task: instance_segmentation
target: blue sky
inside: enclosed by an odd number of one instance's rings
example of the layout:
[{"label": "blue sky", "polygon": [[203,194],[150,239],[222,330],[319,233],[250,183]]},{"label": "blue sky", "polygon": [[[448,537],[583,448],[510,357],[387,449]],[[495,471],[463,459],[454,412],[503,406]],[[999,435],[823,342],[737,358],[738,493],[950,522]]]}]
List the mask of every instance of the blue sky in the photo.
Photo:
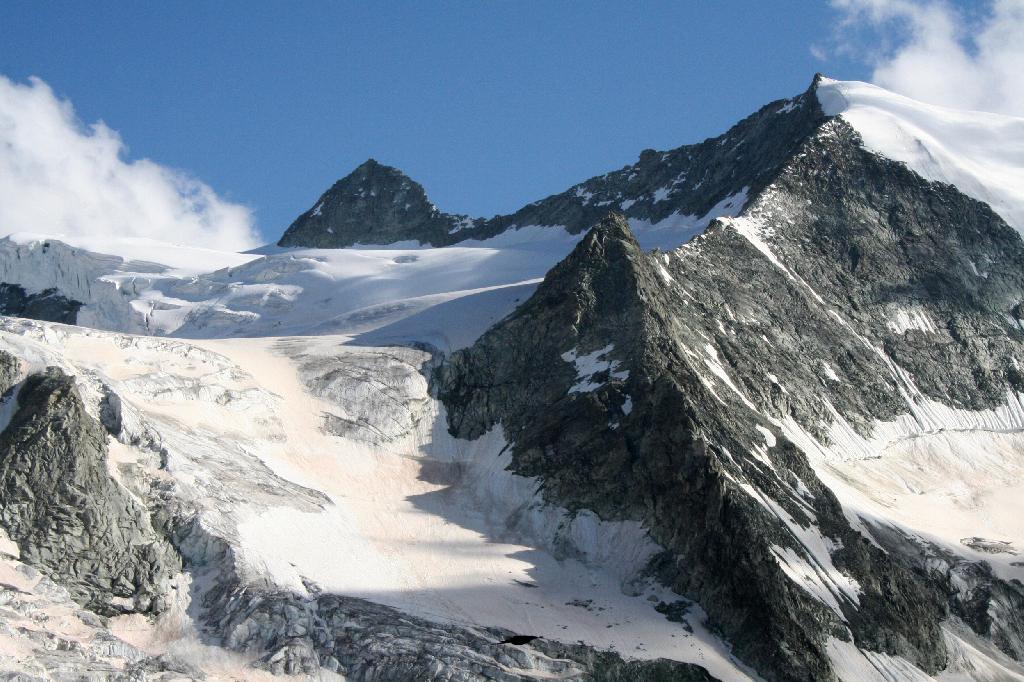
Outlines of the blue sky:
[{"label": "blue sky", "polygon": [[193,173],[227,199],[251,207],[265,239],[272,240],[329,185],[370,156],[408,172],[443,210],[487,216],[507,212],[586,178],[631,162],[644,147],[671,148],[716,134],[769,101],[802,92],[818,69],[843,79],[868,79],[872,72],[865,63],[840,56],[812,57],[810,46],[833,34],[838,14],[825,3],[791,0],[767,2],[444,2],[131,2],[5,2],[0,5],[0,73],[19,83],[34,75],[46,80],[58,96],[71,101],[83,122],[103,121],[123,136],[130,158],[147,158]]}]

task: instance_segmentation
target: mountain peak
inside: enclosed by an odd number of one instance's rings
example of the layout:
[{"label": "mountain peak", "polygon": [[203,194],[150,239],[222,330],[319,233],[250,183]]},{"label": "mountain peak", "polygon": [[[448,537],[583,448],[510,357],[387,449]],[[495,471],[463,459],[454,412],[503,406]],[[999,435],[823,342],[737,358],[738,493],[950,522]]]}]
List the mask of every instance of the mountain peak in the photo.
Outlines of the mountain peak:
[{"label": "mountain peak", "polygon": [[370,157],[358,166],[347,176],[338,182],[341,182],[353,177],[366,176],[378,173],[390,176],[399,177],[408,179],[408,175],[404,173],[401,169],[381,163],[374,158]]},{"label": "mountain peak", "polygon": [[591,228],[584,240],[599,241],[616,240],[636,243],[636,238],[625,215],[617,211],[611,211]]},{"label": "mountain peak", "polygon": [[423,243],[439,243],[459,219],[440,212],[427,196],[424,188],[399,169],[369,158],[325,192],[312,207],[293,222],[278,243],[282,246],[299,246],[321,248],[337,248],[359,244],[383,244],[413,240]]},{"label": "mountain peak", "polygon": [[385,195],[381,198],[388,198],[385,193],[407,189],[426,200],[426,195],[421,185],[412,181],[406,173],[399,168],[383,164],[370,157],[333,185],[328,193],[350,192],[354,194],[367,195],[374,197],[381,193],[376,190],[383,190]]},{"label": "mountain peak", "polygon": [[590,258],[594,253],[607,254],[611,251],[634,250],[641,249],[625,215],[617,211],[609,211],[588,230],[583,238],[570,255],[570,259],[574,255],[587,254]]},{"label": "mountain peak", "polygon": [[625,216],[617,212],[610,212],[594,225],[569,254],[549,271],[535,294],[541,308],[547,308],[563,300],[574,301],[583,308],[573,311],[571,317],[606,316],[624,315],[635,306],[638,293],[646,289],[653,277],[647,257],[637,240]]},{"label": "mountain peak", "polygon": [[606,265],[626,259],[631,259],[642,250],[625,216],[618,212],[610,212],[592,227],[566,260],[570,262],[601,263]]}]

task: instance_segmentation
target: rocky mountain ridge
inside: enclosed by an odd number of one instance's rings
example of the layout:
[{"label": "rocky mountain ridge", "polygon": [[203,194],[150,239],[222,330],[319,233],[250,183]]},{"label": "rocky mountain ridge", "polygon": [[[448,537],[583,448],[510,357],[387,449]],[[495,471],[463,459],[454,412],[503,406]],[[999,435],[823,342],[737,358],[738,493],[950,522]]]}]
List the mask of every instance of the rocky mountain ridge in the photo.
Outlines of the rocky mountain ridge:
[{"label": "rocky mountain ridge", "polygon": [[531,203],[510,215],[487,219],[442,213],[427,199],[422,187],[397,170],[369,160],[329,189],[310,210],[298,217],[280,239],[279,246],[328,248],[410,241],[441,247],[469,240],[482,240],[529,226],[562,227],[572,235],[585,231],[613,209],[632,219],[652,226],[667,220],[682,241],[705,227],[708,217],[739,213],[748,192],[757,193],[775,171],[824,117],[815,95],[819,74],[808,91],[792,99],[770,103],[731,128],[726,134],[669,151],[644,150],[636,163],[577,184],[566,191]]},{"label": "rocky mountain ridge", "polygon": [[[54,272],[80,323],[103,318],[134,334],[164,320],[240,336],[239,318],[259,325],[264,337],[188,342],[6,318],[0,319],[0,480],[0,517],[18,552],[4,598],[53,625],[55,613],[77,613],[52,644],[3,615],[0,634],[22,647],[1,665],[44,671],[88,670],[123,679],[281,674],[382,680],[419,679],[853,680],[1024,679],[1024,568],[1015,554],[1024,540],[1015,511],[1024,475],[1024,378],[1021,374],[1024,241],[990,206],[869,149],[855,126],[821,108],[818,77],[808,93],[764,107],[719,138],[670,152],[644,152],[639,163],[487,222],[437,212],[419,186],[395,170],[370,161],[330,190],[288,233],[306,247],[429,238],[430,243],[542,234],[512,257],[507,292],[490,281],[467,293],[374,299],[347,318],[379,334],[396,319],[414,331],[403,347],[375,345],[359,335],[273,337],[274,321],[327,314],[333,270],[381,268],[372,288],[390,291],[433,259],[446,277],[495,268],[508,254],[495,240],[478,260],[473,249],[287,250],[186,279],[140,260],[104,275],[112,260],[59,244],[13,243],[3,273],[31,262],[36,285]],[[549,256],[559,261],[537,284],[522,275]],[[450,342],[475,305],[498,303]],[[317,298],[316,312],[293,307],[307,287]],[[83,258],[95,277],[80,277],[72,265]],[[31,570],[55,584],[24,582]]]},{"label": "rocky mountain ridge", "polygon": [[[951,575],[924,570],[930,550],[891,545],[883,552],[848,523],[838,502],[794,444],[808,438],[828,443],[829,424],[839,421],[868,437],[876,423],[919,412],[929,400],[969,411],[997,408],[1022,389],[1016,363],[1024,340],[1013,313],[1024,296],[1021,237],[987,206],[949,186],[925,182],[906,168],[864,151],[856,131],[839,119],[829,119],[812,134],[738,217],[718,220],[688,245],[668,254],[642,252],[622,216],[607,218],[546,279],[532,299],[466,350],[457,352],[439,374],[439,397],[448,405],[452,432],[470,439],[499,423],[513,442],[513,470],[539,478],[550,501],[644,523],[667,552],[659,571],[679,592],[700,602],[744,658],[779,679],[826,679],[835,673],[826,654],[830,636],[908,660],[930,673],[940,671],[948,660],[938,626],[947,618],[964,618],[1011,656],[1020,657],[1021,630],[1014,614],[1024,595],[1020,580],[997,580],[987,596],[957,586]],[[750,580],[764,569],[816,573],[813,584],[790,594],[767,575]],[[982,620],[968,616],[979,598],[985,603]],[[911,314],[932,322],[899,325]],[[984,277],[970,264],[985,263]]]}]

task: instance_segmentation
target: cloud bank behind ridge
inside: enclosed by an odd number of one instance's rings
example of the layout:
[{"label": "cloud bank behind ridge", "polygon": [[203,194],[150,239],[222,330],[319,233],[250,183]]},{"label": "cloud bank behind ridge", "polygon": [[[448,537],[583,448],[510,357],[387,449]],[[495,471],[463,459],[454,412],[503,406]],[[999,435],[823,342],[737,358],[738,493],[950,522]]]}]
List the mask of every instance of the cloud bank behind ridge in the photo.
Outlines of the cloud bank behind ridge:
[{"label": "cloud bank behind ridge", "polygon": [[221,250],[238,251],[253,248],[260,243],[249,208],[221,199],[212,188],[184,172],[171,169],[147,159],[125,160],[125,146],[117,132],[100,122],[85,126],[77,118],[70,102],[59,99],[45,82],[35,77],[23,85],[0,75],[0,237],[15,232],[32,232],[50,235],[136,237]]},{"label": "cloud bank behind ridge", "polygon": [[[942,0],[832,0],[832,5],[842,14],[837,33],[837,49],[852,52],[874,66],[872,81],[878,85],[918,100],[955,108],[986,111],[1024,117],[1024,0],[993,0],[985,5],[984,11],[973,13]],[[820,53],[820,45],[811,49]]]}]

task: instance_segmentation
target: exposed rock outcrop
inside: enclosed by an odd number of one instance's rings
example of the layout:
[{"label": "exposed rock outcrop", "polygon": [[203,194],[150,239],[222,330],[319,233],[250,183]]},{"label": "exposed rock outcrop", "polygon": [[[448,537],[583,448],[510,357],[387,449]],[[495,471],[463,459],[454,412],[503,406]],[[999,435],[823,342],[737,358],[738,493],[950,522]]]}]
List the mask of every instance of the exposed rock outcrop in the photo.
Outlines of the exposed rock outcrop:
[{"label": "exposed rock outcrop", "polygon": [[[679,592],[699,601],[746,661],[783,679],[829,679],[830,671],[824,648],[827,635],[904,655],[933,671],[945,662],[938,626],[942,613],[939,601],[913,576],[894,564],[849,527],[834,496],[817,480],[802,454],[785,441],[758,460],[746,454],[765,450],[759,429],[772,429],[771,423],[738,400],[727,400],[702,378],[703,358],[691,358],[691,330],[673,314],[679,304],[659,271],[658,256],[642,252],[621,216],[604,219],[514,315],[488,332],[472,349],[456,353],[438,375],[438,393],[449,408],[453,433],[472,439],[498,423],[512,442],[515,472],[541,478],[547,498],[570,507],[591,509],[604,518],[642,520],[668,552],[654,569]],[[860,586],[859,601],[835,587],[838,608],[832,609],[789,580],[775,554],[792,552],[810,565],[819,562],[773,510],[773,503],[795,523],[833,544]],[[903,620],[889,618],[883,604],[895,594],[902,601]],[[798,498],[789,486],[798,478],[814,497]]]},{"label": "exposed rock outcrop", "polygon": [[6,351],[0,350],[0,396],[5,396],[12,387],[18,382],[21,372],[21,360],[12,354]]},{"label": "exposed rock outcrop", "polygon": [[22,286],[0,281],[0,314],[75,325],[79,309],[83,304],[65,296],[53,287],[37,293],[28,294]]},{"label": "exposed rock outcrop", "polygon": [[986,562],[968,560],[945,549],[912,536],[892,526],[876,524],[871,527],[872,535],[885,547],[887,551],[936,583],[948,599],[950,613],[968,624],[973,631],[991,640],[997,648],[1018,661],[1024,660],[1024,586],[1018,581],[1009,581],[998,578]]},{"label": "exposed rock outcrop", "polygon": [[279,245],[324,248],[335,248],[357,244],[384,244],[412,239],[426,243],[441,244],[450,240],[450,233],[457,231],[469,218],[442,213],[429,201],[423,188],[399,170],[369,159],[326,191],[311,209],[297,218],[282,236]]},{"label": "exposed rock outcrop", "polygon": [[69,591],[30,566],[0,552],[0,569],[5,577],[0,586],[0,601],[3,605],[3,617],[0,621],[0,635],[5,645],[0,657],[0,678],[13,681],[60,680],[102,680],[106,682],[175,681],[205,679],[205,675],[181,656],[169,654],[154,655],[115,636],[111,631],[111,620],[84,609],[72,600]]},{"label": "exposed rock outcrop", "polygon": [[423,620],[371,602],[337,595],[319,595],[304,599],[284,593],[251,594],[226,584],[210,593],[205,602],[216,631],[222,633],[224,646],[238,651],[264,652],[256,666],[277,674],[310,675],[326,670],[369,682],[402,682],[409,680],[475,682],[482,679],[515,682],[556,678],[561,680],[607,682],[626,679],[641,682],[704,682],[714,679],[700,666],[666,660],[628,661],[614,653],[597,651],[590,647],[537,640],[524,647],[498,643],[513,633],[492,628],[469,628]]},{"label": "exposed rock outcrop", "polygon": [[[997,407],[1022,386],[1015,360],[1024,339],[1014,308],[1024,297],[1024,243],[989,207],[864,150],[855,131],[839,119],[822,119],[737,217],[718,220],[693,242],[671,253],[645,253],[636,244],[623,217],[606,217],[548,277],[532,298],[468,349],[456,353],[435,378],[454,434],[472,439],[499,423],[513,446],[513,471],[541,479],[547,500],[610,518],[642,521],[667,552],[655,570],[678,591],[700,602],[743,658],[773,679],[818,680],[832,677],[826,638],[851,639],[861,648],[902,656],[928,672],[941,670],[947,661],[939,624],[950,615],[945,583],[919,562],[896,561],[851,527],[833,493],[818,480],[805,455],[784,435],[799,428],[827,443],[827,425],[841,419],[866,436],[875,422],[918,413],[926,401],[975,410]],[[1020,627],[1005,605],[1016,603],[1015,590],[1002,590],[988,610],[1001,624],[967,620],[1011,655],[1019,655],[1006,633]]]},{"label": "exposed rock outcrop", "polygon": [[150,521],[149,510],[112,479],[107,467],[107,432],[86,411],[72,377],[54,367],[28,377],[17,396],[18,408],[0,439],[0,523],[20,549],[22,561],[42,571],[70,591],[73,600],[103,615],[136,612],[158,612],[163,608],[171,577],[181,569],[177,555]]}]

